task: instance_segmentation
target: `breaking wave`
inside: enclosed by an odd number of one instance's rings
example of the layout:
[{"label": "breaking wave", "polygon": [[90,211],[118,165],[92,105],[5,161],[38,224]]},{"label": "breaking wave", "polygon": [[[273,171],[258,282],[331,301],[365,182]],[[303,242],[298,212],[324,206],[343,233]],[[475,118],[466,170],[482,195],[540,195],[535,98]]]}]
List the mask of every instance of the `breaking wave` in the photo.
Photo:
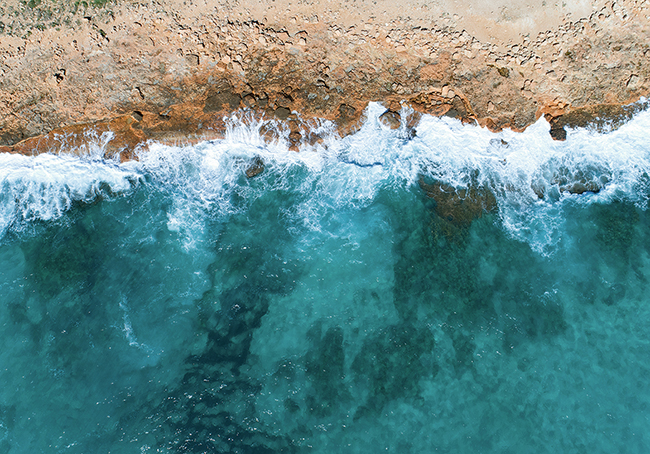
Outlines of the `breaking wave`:
[{"label": "breaking wave", "polygon": [[[254,199],[267,191],[282,189],[304,194],[302,202],[286,215],[301,218],[305,225],[318,229],[320,216],[329,208],[368,206],[382,189],[436,184],[445,191],[460,191],[475,188],[493,194],[503,228],[539,252],[550,253],[562,235],[563,211],[568,204],[606,203],[615,200],[628,200],[645,209],[647,204],[650,167],[650,143],[646,132],[650,127],[650,113],[644,110],[618,129],[605,133],[585,128],[569,130],[565,142],[554,141],[549,134],[550,126],[543,117],[521,134],[507,130],[495,133],[474,125],[465,125],[454,119],[423,116],[416,123],[411,109],[403,108],[401,126],[394,130],[383,124],[379,117],[387,110],[380,104],[372,102],[367,109],[364,122],[356,133],[340,139],[331,123],[323,121],[310,125],[308,133],[320,140],[300,144],[298,152],[291,150],[288,128],[280,122],[260,119],[251,114],[236,114],[229,118],[226,138],[187,146],[172,146],[151,142],[138,161],[120,164],[97,159],[93,154],[82,156],[44,154],[34,157],[0,154],[0,235],[34,220],[51,220],[59,217],[77,202],[87,203],[101,197],[130,192],[144,182],[172,195],[174,208],[169,215],[169,228],[187,233],[187,243],[190,247],[207,216],[226,216],[238,210],[234,198]],[[244,175],[255,164],[271,176],[253,184]]]}]

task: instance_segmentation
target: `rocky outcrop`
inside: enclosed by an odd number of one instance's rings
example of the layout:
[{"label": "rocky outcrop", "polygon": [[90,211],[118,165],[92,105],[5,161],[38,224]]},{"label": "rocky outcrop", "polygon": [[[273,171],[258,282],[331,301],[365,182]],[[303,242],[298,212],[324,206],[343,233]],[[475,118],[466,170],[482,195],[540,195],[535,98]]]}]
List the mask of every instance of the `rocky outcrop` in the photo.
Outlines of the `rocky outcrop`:
[{"label": "rocky outcrop", "polygon": [[[552,124],[554,137],[562,139],[564,125],[584,124],[586,118],[628,115],[621,107],[646,95],[650,86],[649,7],[642,1],[593,2],[585,17],[565,17],[548,30],[525,34],[518,31],[491,39],[486,27],[470,26],[468,11],[446,11],[437,16],[414,9],[408,12],[359,4],[344,12],[317,5],[293,5],[287,1],[215,5],[211,2],[166,0],[137,2],[100,0],[63,7],[52,0],[8,1],[0,10],[0,150],[27,153],[56,149],[63,142],[73,149],[83,149],[85,137],[111,131],[108,151],[129,160],[135,147],[150,138],[162,140],[195,140],[218,137],[224,132],[224,115],[241,108],[288,122],[294,144],[314,138],[303,137],[299,123],[317,117],[335,121],[342,135],[355,129],[369,101],[381,101],[395,114],[404,102],[420,112],[457,117],[493,129],[510,128],[521,130],[544,114]],[[505,17],[492,28],[506,31],[508,22]],[[400,118],[384,118],[393,123]]]}]

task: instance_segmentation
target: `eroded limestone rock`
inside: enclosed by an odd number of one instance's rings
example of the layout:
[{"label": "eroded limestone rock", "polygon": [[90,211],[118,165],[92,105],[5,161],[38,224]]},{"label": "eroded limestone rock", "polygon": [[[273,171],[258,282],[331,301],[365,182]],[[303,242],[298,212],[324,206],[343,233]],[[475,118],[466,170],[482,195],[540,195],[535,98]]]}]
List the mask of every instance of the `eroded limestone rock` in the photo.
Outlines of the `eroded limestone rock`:
[{"label": "eroded limestone rock", "polygon": [[[411,7],[408,20],[401,19],[403,6],[354,4],[345,15],[325,4],[294,5],[287,1],[245,3],[232,6],[196,1],[190,6],[176,0],[132,2],[113,0],[101,7],[67,6],[46,0],[26,6],[18,0],[8,0],[0,11],[0,143],[2,150],[28,153],[44,151],[41,140],[24,141],[41,135],[48,146],[52,145],[50,132],[71,128],[86,131],[130,116],[134,124],[118,126],[110,146],[115,150],[126,149],[147,139],[172,140],[217,137],[224,131],[223,116],[243,107],[280,120],[320,118],[335,121],[341,136],[355,131],[369,101],[379,101],[396,113],[404,103],[422,114],[447,115],[497,130],[509,128],[520,131],[544,114],[552,123],[552,136],[562,140],[565,126],[600,120],[607,111],[619,119],[618,108],[648,94],[650,83],[648,36],[650,11],[646,3],[629,0],[592,2],[591,7],[539,6],[527,9],[516,8],[502,22],[476,22],[477,17],[492,17],[475,2],[436,4],[429,12]],[[537,30],[521,28],[529,15],[548,28]],[[304,134],[294,130],[293,146],[302,141]],[[450,17],[448,8],[463,8]]]}]

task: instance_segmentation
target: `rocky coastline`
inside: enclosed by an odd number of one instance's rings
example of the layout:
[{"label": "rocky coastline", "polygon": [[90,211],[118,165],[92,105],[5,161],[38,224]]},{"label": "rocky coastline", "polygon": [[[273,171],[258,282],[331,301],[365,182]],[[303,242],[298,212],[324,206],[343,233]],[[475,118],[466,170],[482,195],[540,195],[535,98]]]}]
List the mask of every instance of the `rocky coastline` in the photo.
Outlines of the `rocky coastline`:
[{"label": "rocky coastline", "polygon": [[545,3],[523,10],[510,0],[495,2],[492,11],[483,10],[476,1],[422,3],[411,0],[400,7],[384,2],[293,3],[288,1],[226,2],[167,0],[150,1],[96,0],[63,6],[54,0],[8,0],[0,8],[0,151],[32,154],[60,149],[79,150],[106,131],[113,132],[105,153],[131,160],[134,149],[152,139],[175,143],[222,137],[225,116],[239,109],[286,122],[292,147],[319,139],[304,126],[317,119],[333,120],[342,136],[355,130],[369,101],[381,101],[387,108],[386,125],[396,125],[403,104],[423,113],[451,116],[495,130],[506,128],[523,130],[543,115],[550,121],[553,138],[564,139],[564,127],[617,122],[631,116],[637,107],[627,105],[648,95],[650,78],[650,6],[641,1],[593,1],[579,8]]}]

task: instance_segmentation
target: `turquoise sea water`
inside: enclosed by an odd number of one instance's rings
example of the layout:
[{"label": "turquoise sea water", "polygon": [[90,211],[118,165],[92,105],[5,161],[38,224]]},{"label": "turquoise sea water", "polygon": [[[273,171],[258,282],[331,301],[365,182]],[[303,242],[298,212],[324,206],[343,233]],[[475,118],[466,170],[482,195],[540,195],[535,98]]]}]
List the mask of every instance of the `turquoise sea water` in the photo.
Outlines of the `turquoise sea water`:
[{"label": "turquoise sea water", "polygon": [[[154,145],[135,162],[121,164],[101,160],[100,146],[83,158],[52,154],[35,157],[0,155],[0,453],[378,453],[574,453],[649,452],[650,443],[650,296],[646,293],[650,276],[650,112],[640,112],[633,120],[611,133],[571,130],[565,142],[553,142],[544,119],[522,133],[493,133],[449,119],[422,117],[414,136],[405,129],[388,130],[377,121],[384,108],[372,103],[360,132],[340,140],[325,123],[312,126],[325,140],[288,152],[283,128],[278,124],[276,142],[264,143],[260,131],[272,124],[232,117],[226,139],[185,147]],[[244,172],[259,157],[265,162],[265,172],[248,180]]]}]

